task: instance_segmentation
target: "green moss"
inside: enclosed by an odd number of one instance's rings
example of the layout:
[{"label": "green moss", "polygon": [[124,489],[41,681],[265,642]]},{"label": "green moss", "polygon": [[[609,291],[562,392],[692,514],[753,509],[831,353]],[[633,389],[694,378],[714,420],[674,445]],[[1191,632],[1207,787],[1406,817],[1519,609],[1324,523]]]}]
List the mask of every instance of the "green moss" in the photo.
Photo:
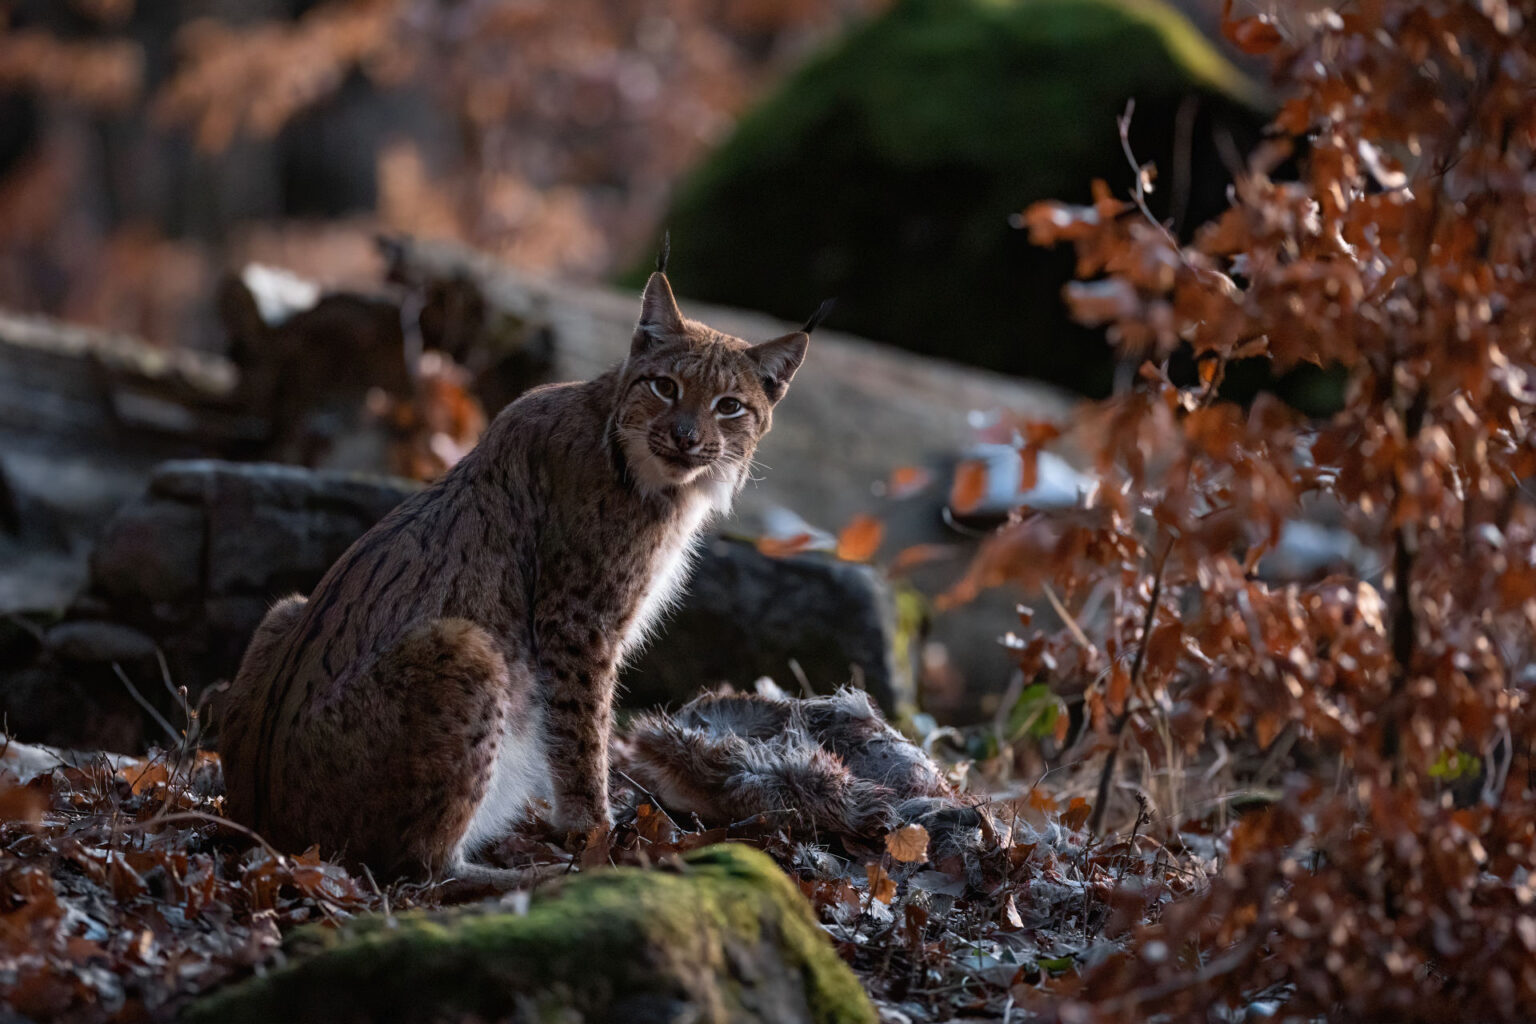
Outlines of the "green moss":
[{"label": "green moss", "polygon": [[740,846],[717,846],[687,856],[680,872],[616,869],[574,877],[556,892],[539,896],[521,917],[492,906],[357,920],[339,930],[304,928],[287,942],[288,965],[201,1000],[186,1017],[191,1021],[422,1021],[468,1017],[560,1021],[665,1019],[814,1021],[823,1024],[873,1021],[876,1015],[849,968],[839,960],[795,886],[760,852]]},{"label": "green moss", "polygon": [[832,324],[918,350],[1084,386],[1084,346],[1091,336],[1068,326],[1057,293],[1071,273],[1071,253],[1036,250],[1008,219],[1038,198],[1084,201],[1096,176],[1124,188],[1133,175],[1120,148],[1116,120],[1130,97],[1138,103],[1131,137],[1139,159],[1155,161],[1162,170],[1159,202],[1172,191],[1176,128],[1182,108],[1189,133],[1187,223],[1194,223],[1223,205],[1226,175],[1212,138],[1219,129],[1245,145],[1261,122],[1259,90],[1219,56],[1182,15],[1154,0],[899,0],[889,11],[858,28],[811,62],[740,122],[734,134],[681,188],[670,215],[673,281],[684,295],[762,308],[787,318],[802,318],[827,294],[841,299]]},{"label": "green moss", "polygon": [[900,693],[911,695],[911,699],[900,702],[892,710],[890,717],[903,730],[910,732],[914,715],[921,709],[918,703],[921,645],[930,617],[930,604],[925,595],[906,582],[892,581],[896,607],[896,628],[893,640],[893,656],[897,671],[902,677],[904,685],[899,689]]}]

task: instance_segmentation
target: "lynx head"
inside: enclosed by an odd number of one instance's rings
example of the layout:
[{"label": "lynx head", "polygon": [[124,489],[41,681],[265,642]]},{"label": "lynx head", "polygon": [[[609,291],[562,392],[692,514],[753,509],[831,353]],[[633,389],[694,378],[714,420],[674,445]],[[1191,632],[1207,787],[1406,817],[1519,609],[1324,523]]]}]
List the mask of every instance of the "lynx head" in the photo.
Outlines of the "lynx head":
[{"label": "lynx head", "polygon": [[744,482],[756,447],[771,425],[772,413],[806,354],[812,322],[806,329],[753,345],[681,316],[665,274],[659,268],[648,280],[629,356],[619,372],[619,392],[613,427],[633,481],[651,493],[686,488],[707,488],[716,506],[724,508]]}]

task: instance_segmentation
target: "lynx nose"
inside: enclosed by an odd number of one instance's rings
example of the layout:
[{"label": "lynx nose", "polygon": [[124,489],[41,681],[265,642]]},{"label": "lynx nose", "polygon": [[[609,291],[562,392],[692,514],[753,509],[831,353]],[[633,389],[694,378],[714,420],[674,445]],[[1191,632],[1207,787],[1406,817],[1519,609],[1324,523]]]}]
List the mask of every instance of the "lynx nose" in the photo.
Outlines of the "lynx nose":
[{"label": "lynx nose", "polygon": [[688,451],[696,447],[699,442],[699,433],[696,420],[692,417],[685,417],[675,420],[670,430],[673,440],[678,449],[682,451]]}]

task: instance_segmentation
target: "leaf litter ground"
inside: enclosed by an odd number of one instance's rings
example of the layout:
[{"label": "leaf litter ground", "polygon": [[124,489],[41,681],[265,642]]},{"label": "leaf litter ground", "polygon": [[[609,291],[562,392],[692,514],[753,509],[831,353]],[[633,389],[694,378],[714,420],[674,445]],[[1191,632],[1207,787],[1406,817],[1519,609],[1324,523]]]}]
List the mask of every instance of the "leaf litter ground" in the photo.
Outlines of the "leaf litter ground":
[{"label": "leaf litter ground", "polygon": [[[222,781],[217,757],[64,755],[39,765],[37,749],[14,744],[0,763],[0,1004],[28,1018],[86,1022],[169,1020],[196,995],[281,961],[283,934],[299,925],[441,903],[444,891],[411,884],[384,885],[310,853],[286,857],[222,818]],[[1119,948],[1130,927],[1155,915],[1165,902],[1198,886],[1210,860],[1167,848],[1136,828],[1124,841],[1090,844],[1081,830],[1088,811],[1080,798],[1062,805],[1038,788],[994,802],[975,842],[934,862],[927,830],[909,824],[878,838],[801,834],[787,817],[760,816],[719,829],[675,820],[645,793],[631,787],[613,832],[574,855],[532,827],[503,842],[492,858],[507,864],[577,871],[608,864],[653,867],[692,849],[728,839],[765,849],[795,878],[839,951],[858,973],[887,1022],[965,1019],[1020,1019],[1077,995],[1078,970]]]}]

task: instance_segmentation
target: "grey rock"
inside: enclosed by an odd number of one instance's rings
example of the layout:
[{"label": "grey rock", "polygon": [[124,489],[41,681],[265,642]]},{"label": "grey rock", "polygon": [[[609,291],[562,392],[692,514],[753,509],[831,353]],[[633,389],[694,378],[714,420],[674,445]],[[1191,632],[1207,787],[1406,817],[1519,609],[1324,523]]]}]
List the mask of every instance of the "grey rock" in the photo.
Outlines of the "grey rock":
[{"label": "grey rock", "polygon": [[204,571],[203,565],[205,518],[201,508],[176,502],[138,500],[130,503],[111,519],[90,560],[91,589],[115,601],[171,602],[195,599],[200,590]]},{"label": "grey rock", "polygon": [[820,693],[857,680],[888,712],[907,713],[915,709],[915,673],[909,658],[897,656],[912,647],[902,635],[897,598],[878,570],[814,553],[779,559],[765,557],[750,543],[715,537],[705,545],[685,599],[668,619],[661,634],[623,676],[629,704],[663,704],[691,697],[701,687],[725,682],[748,690],[755,680],[766,675],[793,692],[798,690],[796,667]]},{"label": "grey rock", "polygon": [[62,623],[49,629],[45,638],[46,647],[56,658],[78,662],[129,662],[153,658],[157,646],[152,638],[137,629],[110,622],[83,620]]},{"label": "grey rock", "polygon": [[235,497],[250,503],[292,510],[322,508],[362,517],[380,517],[417,487],[410,482],[386,476],[336,471],[313,471],[291,465],[232,463],[210,459],[169,461],[157,467],[148,487],[150,496],[197,504],[209,504]]},{"label": "grey rock", "polygon": [[[328,471],[201,460],[166,463],[156,470],[146,491],[110,521],[91,563],[91,581],[69,616],[75,619],[47,633],[44,657],[63,676],[75,665],[148,658],[158,646],[167,659],[172,681],[195,693],[234,674],[249,637],[272,602],[290,593],[308,593],[347,547],[417,487],[409,482]],[[876,570],[820,556],[769,559],[749,544],[717,538],[705,545],[688,598],[622,680],[632,705],[681,703],[706,686],[727,682],[746,688],[765,674],[798,690],[792,663],[822,692],[855,679],[889,712],[903,715],[914,707],[914,673],[908,656],[915,646],[902,638],[898,600]],[[0,706],[13,704],[8,688],[0,684]],[[53,741],[92,741],[92,736],[53,736]]]},{"label": "grey rock", "polygon": [[93,558],[89,598],[111,609],[114,617],[149,632],[165,651],[175,680],[194,690],[233,674],[247,640],[272,601],[293,592],[307,593],[349,545],[418,486],[410,482],[386,477],[276,465],[226,463],[214,459],[165,462],[155,470],[145,494],[129,503],[109,524]]}]

